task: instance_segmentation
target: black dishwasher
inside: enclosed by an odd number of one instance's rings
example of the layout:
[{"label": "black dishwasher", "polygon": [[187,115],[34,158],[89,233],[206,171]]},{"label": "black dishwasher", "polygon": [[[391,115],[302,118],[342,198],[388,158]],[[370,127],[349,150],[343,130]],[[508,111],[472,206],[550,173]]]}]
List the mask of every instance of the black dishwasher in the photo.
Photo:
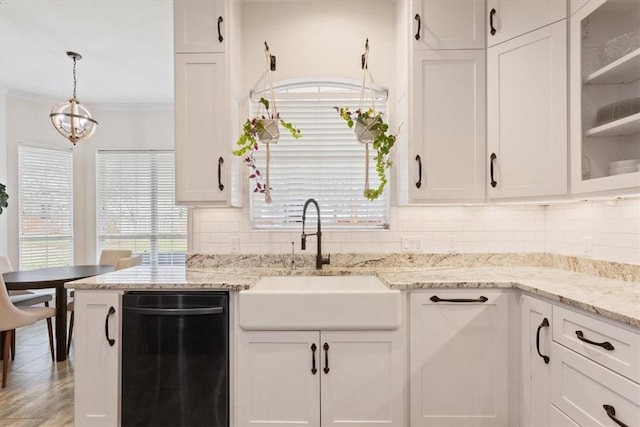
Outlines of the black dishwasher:
[{"label": "black dishwasher", "polygon": [[229,327],[228,292],[198,291],[175,292],[128,292],[123,295],[121,398],[121,426],[229,426]]}]

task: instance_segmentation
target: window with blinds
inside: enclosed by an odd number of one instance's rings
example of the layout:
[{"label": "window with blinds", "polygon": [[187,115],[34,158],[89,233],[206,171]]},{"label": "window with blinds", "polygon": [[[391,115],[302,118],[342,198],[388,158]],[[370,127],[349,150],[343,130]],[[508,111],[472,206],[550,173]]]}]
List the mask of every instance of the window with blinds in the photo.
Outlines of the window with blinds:
[{"label": "window with blinds", "polygon": [[19,270],[26,270],[48,267],[73,265],[73,164],[72,151],[68,149],[63,150],[33,147],[20,144],[18,150],[19,176]]},{"label": "window with blinds", "polygon": [[[280,128],[280,142],[271,145],[270,180],[272,203],[265,203],[264,193],[254,192],[255,184],[251,179],[249,185],[252,229],[300,228],[303,205],[308,198],[315,198],[320,205],[323,228],[387,228],[389,207],[388,184],[383,194],[373,202],[363,196],[365,180],[365,145],[357,142],[354,132],[339,115],[334,107],[348,107],[352,112],[358,108],[360,100],[360,86],[355,84],[321,83],[296,83],[274,87],[277,109],[281,118],[299,128],[303,138],[295,140],[286,129]],[[386,113],[386,90],[367,90],[363,108],[374,106],[376,111]],[[376,188],[379,183],[374,161],[375,151],[369,148],[369,174],[370,188]],[[266,155],[264,147],[261,143],[254,155],[256,166],[264,176]],[[264,113],[264,109],[258,110],[259,93],[252,93],[252,116]],[[315,211],[308,214],[315,219]]]},{"label": "window with blinds", "polygon": [[131,249],[134,254],[143,256],[143,265],[184,265],[187,247],[187,208],[175,206],[174,163],[174,155],[172,151],[99,151],[97,156],[98,172],[98,237],[99,249]]}]

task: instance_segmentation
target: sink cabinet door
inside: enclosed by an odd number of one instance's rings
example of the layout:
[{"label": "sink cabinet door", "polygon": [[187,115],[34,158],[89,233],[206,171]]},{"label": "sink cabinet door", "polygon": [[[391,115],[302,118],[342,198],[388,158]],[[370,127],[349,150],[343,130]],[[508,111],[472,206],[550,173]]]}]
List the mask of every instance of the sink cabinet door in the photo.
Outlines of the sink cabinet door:
[{"label": "sink cabinet door", "polygon": [[[319,331],[242,331],[239,335],[237,387],[238,426],[268,426],[290,424],[303,424],[307,426],[320,426],[320,377],[321,369],[320,362]],[[313,357],[312,345],[316,345],[315,358],[316,374],[312,373]]]},{"label": "sink cabinet door", "polygon": [[[409,372],[410,390],[411,426],[441,426],[458,427],[477,426],[496,427],[509,425],[508,402],[509,398],[508,377],[509,366],[508,353],[508,295],[499,291],[486,290],[452,291],[434,289],[433,292],[415,292],[410,295],[410,368]],[[471,302],[431,301],[434,296],[444,299],[465,299],[474,300],[488,298],[483,302]]]},{"label": "sink cabinet door", "polygon": [[367,426],[376,425],[399,426],[405,425],[403,414],[403,394],[404,378],[402,366],[402,334],[397,331],[322,331],[320,336],[321,340],[321,411],[322,426]]}]

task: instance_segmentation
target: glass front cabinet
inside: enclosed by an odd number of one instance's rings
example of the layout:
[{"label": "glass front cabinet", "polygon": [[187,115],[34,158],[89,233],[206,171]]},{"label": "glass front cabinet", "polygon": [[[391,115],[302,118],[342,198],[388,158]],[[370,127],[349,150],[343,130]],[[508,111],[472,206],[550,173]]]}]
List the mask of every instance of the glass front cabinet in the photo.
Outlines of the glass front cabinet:
[{"label": "glass front cabinet", "polygon": [[570,70],[571,124],[572,192],[578,196],[582,194],[607,193],[629,194],[640,192],[640,0],[591,0],[575,12],[570,21]]}]

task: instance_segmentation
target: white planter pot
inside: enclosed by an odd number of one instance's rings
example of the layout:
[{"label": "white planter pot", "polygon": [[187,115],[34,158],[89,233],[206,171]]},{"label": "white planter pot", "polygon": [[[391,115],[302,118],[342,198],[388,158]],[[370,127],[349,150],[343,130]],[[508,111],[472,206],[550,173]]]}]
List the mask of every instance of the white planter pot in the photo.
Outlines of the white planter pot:
[{"label": "white planter pot", "polygon": [[375,139],[379,132],[371,127],[375,124],[376,118],[370,118],[368,119],[356,120],[355,133],[358,141],[362,143],[372,143]]},{"label": "white planter pot", "polygon": [[263,125],[263,130],[258,133],[258,137],[261,142],[266,143],[278,143],[280,135],[278,119],[262,119],[261,121]]}]

